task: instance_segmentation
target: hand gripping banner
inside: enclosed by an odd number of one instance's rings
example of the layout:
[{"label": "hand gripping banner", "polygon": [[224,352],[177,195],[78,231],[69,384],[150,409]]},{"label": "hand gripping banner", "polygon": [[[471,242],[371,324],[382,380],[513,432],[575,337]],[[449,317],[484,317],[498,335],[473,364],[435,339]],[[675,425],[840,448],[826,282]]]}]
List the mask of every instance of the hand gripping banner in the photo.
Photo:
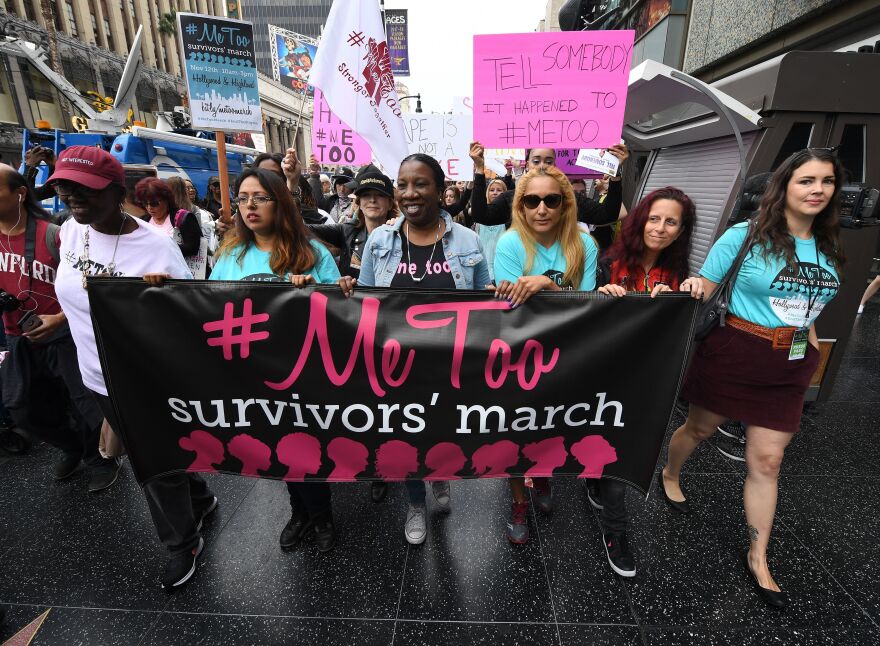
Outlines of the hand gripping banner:
[{"label": "hand gripping banner", "polygon": [[698,302],[686,295],[607,297],[582,292],[540,293],[515,310],[483,291],[358,289],[347,300],[335,285],[301,289],[279,283],[175,281],[153,288],[138,279],[89,279],[89,296],[103,370],[135,475],[141,483],[171,471],[219,472],[288,480],[352,481],[527,476],[614,477],[647,491],[683,373]]}]

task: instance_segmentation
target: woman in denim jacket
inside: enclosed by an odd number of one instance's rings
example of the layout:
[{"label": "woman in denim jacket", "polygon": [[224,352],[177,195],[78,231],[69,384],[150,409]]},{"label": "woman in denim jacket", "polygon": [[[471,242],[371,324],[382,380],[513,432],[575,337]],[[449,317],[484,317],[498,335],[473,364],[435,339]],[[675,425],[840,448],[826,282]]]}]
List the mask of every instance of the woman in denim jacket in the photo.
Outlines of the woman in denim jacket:
[{"label": "woman in denim jacket", "polygon": [[[477,234],[468,228],[453,222],[450,215],[440,207],[444,186],[444,172],[435,158],[422,154],[413,154],[403,160],[397,177],[397,195],[401,216],[391,225],[383,225],[372,232],[364,248],[358,284],[366,286],[419,289],[484,289],[490,282],[488,266]],[[427,535],[424,481],[406,481],[409,504],[405,525],[405,539],[412,544],[423,543]],[[431,481],[433,495],[441,510],[448,512],[450,508],[450,490],[448,481]]]}]

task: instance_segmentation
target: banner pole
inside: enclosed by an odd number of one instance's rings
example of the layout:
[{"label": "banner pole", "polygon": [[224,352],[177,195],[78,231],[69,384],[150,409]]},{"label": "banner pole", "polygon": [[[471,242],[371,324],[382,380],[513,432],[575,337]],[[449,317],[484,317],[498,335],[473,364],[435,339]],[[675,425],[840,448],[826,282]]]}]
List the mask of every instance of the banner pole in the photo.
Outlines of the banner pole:
[{"label": "banner pole", "polygon": [[215,132],[215,140],[217,144],[218,166],[218,171],[221,189],[221,219],[227,223],[232,223],[230,195],[229,194],[228,165],[226,151],[225,132],[219,130]]}]

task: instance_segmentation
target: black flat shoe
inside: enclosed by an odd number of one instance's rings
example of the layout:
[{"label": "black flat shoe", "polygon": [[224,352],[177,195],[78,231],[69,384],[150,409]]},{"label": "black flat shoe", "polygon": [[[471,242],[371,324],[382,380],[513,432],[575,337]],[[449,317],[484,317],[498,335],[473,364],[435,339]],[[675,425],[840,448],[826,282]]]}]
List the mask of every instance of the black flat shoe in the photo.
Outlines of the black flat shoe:
[{"label": "black flat shoe", "polygon": [[787,594],[783,591],[778,592],[761,586],[758,581],[754,573],[751,569],[748,562],[748,557],[744,554],[742,557],[742,561],[745,567],[749,577],[752,581],[760,597],[770,606],[778,608],[785,608],[788,604],[788,599]]},{"label": "black flat shoe", "polygon": [[666,502],[674,511],[683,514],[691,514],[691,509],[687,500],[683,501],[675,501],[669,498],[666,493],[665,488],[662,469],[658,474],[659,491]]}]

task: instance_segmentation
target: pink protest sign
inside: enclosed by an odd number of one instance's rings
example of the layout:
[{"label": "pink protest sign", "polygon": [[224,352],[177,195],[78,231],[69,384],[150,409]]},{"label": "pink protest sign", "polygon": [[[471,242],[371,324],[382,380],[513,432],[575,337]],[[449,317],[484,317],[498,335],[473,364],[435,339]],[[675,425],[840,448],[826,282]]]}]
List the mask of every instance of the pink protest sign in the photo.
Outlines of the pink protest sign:
[{"label": "pink protest sign", "polygon": [[473,105],[475,139],[488,148],[530,147],[575,148],[603,148],[619,143],[623,124],[634,35],[632,30],[615,31],[543,32],[520,34],[482,35],[474,37],[474,82]]},{"label": "pink protest sign", "polygon": [[347,125],[332,113],[320,90],[315,87],[312,132],[312,151],[320,163],[362,165],[371,163],[371,150],[367,142],[357,134]]}]

